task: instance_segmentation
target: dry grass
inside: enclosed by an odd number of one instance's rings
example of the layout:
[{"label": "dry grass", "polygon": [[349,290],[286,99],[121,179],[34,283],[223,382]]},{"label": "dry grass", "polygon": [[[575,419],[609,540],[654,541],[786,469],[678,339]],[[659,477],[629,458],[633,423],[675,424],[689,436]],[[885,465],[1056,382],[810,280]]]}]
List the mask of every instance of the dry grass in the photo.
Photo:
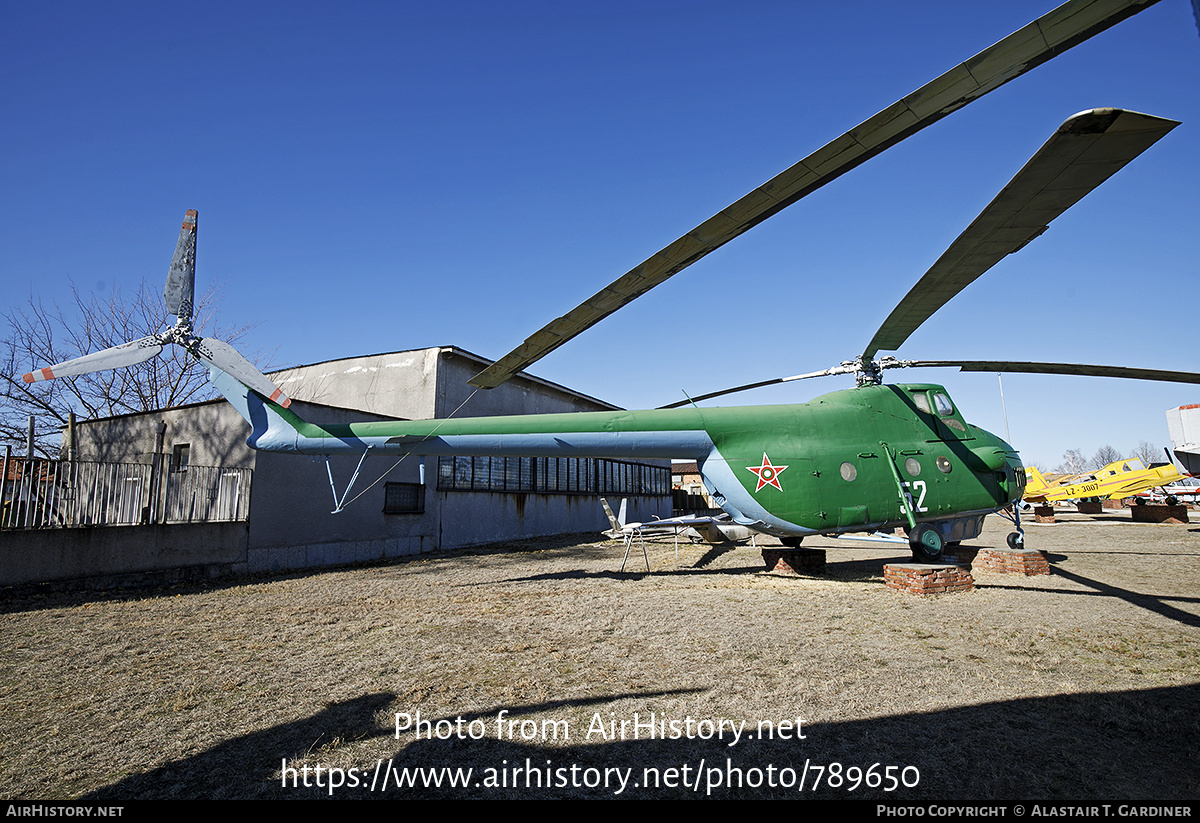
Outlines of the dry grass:
[{"label": "dry grass", "polygon": [[[634,769],[677,767],[803,768],[819,764],[916,766],[920,785],[890,793],[895,799],[1200,798],[1196,750],[1200,701],[1200,529],[1132,524],[1118,515],[1030,527],[1029,544],[1047,551],[1056,572],[1048,578],[977,575],[975,592],[924,599],[888,591],[881,582],[884,561],[906,559],[897,547],[819,540],[830,561],[824,577],[790,578],[763,573],[756,550],[682,546],[677,562],[670,542],[649,545],[652,574],[619,574],[620,548],[612,542],[540,541],[420,558],[399,564],[103,598],[92,595],[12,597],[2,601],[0,795],[9,798],[287,797],[321,795],[324,790],[280,787],[281,764],[373,768],[381,757],[399,766],[475,768],[521,765]],[[584,737],[594,716],[619,722],[651,714],[667,720],[778,722],[803,717],[804,740],[628,739]],[[419,711],[424,719],[480,720],[487,734],[480,740],[431,740],[394,734],[393,713]],[[612,796],[612,788],[524,788],[391,789],[389,796]],[[496,739],[495,719],[502,709],[514,720],[566,720],[572,738]],[[798,796],[796,789],[721,788],[714,796]],[[820,786],[814,796],[883,796],[883,791]],[[992,517],[979,545],[1002,546],[1005,523]],[[624,796],[689,796],[691,790],[629,788]]]}]

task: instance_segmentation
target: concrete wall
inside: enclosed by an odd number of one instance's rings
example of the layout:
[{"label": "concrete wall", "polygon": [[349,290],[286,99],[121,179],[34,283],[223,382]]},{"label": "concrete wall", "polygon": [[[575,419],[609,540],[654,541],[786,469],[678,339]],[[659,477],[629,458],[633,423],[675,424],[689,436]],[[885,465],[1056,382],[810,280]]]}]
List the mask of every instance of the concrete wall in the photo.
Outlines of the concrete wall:
[{"label": "concrete wall", "polygon": [[[438,492],[436,486],[437,457],[425,458],[426,509],[422,514],[383,514],[385,482],[419,482],[421,457],[408,457],[393,469],[396,457],[368,457],[349,497],[361,496],[337,515],[329,514],[334,504],[323,460],[264,453],[257,458],[252,496],[249,566],[256,570],[275,570],[361,561],[520,538],[607,529],[609,524],[595,496]],[[403,418],[455,417],[602,410],[615,407],[536,378],[516,378],[495,389],[477,392],[466,382],[489,363],[452,346],[339,360],[279,372],[272,376],[291,396]],[[670,497],[631,499],[631,519],[671,516]],[[331,424],[373,418],[325,408],[308,414],[303,403],[296,403],[300,415]],[[330,460],[339,495],[353,473],[358,458],[337,457]]]},{"label": "concrete wall", "polygon": [[149,463],[154,449],[156,432],[161,422],[166,424],[163,451],[169,455],[176,444],[190,445],[189,463],[196,465],[247,468],[253,468],[255,453],[244,443],[250,432],[249,426],[224,399],[170,409],[81,422],[76,425],[76,458],[82,461]]},{"label": "concrete wall", "polygon": [[[436,550],[437,507],[433,488],[427,487],[425,513],[392,515],[383,513],[386,482],[419,482],[421,458],[408,457],[398,463],[397,455],[368,457],[347,499],[352,501],[337,515],[331,513],[335,505],[324,458],[264,452],[257,455],[251,495],[250,550],[249,560],[252,571],[339,564]],[[342,423],[381,418],[346,410],[324,408],[310,412],[304,403],[295,403],[300,415],[325,423]],[[336,456],[329,459],[338,495],[343,495],[357,465],[358,457]],[[435,462],[427,473],[432,484]]]},{"label": "concrete wall", "polygon": [[189,569],[207,577],[247,571],[247,523],[212,523],[19,531],[6,531],[0,539],[0,587],[47,582],[143,575],[170,570]]},{"label": "concrete wall", "polygon": [[[508,493],[450,492],[441,495],[441,501],[438,539],[444,547],[477,545],[493,542],[576,532],[601,532],[611,527],[597,496],[568,494],[559,495]],[[629,497],[627,521],[650,521],[653,515],[670,518],[672,507],[670,496],[664,498],[654,497]],[[620,502],[610,500],[610,506],[617,512]]]},{"label": "concrete wall", "polygon": [[362,356],[285,369],[270,375],[273,382],[294,399],[338,407],[359,409],[382,416],[404,419],[430,419],[435,417],[435,398],[440,347]]}]

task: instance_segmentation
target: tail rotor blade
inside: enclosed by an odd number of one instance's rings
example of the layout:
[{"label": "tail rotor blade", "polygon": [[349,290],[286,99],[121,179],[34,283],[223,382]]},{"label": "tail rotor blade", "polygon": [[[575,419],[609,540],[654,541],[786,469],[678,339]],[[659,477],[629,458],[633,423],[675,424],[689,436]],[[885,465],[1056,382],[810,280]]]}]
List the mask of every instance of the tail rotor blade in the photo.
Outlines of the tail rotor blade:
[{"label": "tail rotor blade", "polygon": [[98,371],[134,365],[147,361],[160,353],[163,347],[159,337],[150,336],[57,364],[24,375],[23,380],[27,383],[33,383],[60,377],[70,377]]},{"label": "tail rotor blade", "polygon": [[291,400],[231,345],[212,338],[202,338],[189,348],[201,361],[228,374],[261,395],[285,408],[291,405]]},{"label": "tail rotor blade", "polygon": [[196,210],[188,210],[185,215],[177,245],[169,271],[164,294],[165,301],[169,312],[176,315],[182,320],[190,322],[193,313],[197,222],[198,215]]}]

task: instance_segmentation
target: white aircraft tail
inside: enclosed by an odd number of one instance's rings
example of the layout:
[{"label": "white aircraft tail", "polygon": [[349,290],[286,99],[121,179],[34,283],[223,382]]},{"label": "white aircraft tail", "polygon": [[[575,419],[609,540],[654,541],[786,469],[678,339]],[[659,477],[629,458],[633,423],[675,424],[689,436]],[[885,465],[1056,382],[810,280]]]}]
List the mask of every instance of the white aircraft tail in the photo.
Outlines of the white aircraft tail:
[{"label": "white aircraft tail", "polygon": [[1183,470],[1192,475],[1200,475],[1200,404],[1190,404],[1166,410],[1166,415],[1172,450]]},{"label": "white aircraft tail", "polygon": [[602,496],[600,500],[611,527],[609,531],[603,533],[609,536],[616,538],[621,537],[624,533],[624,528],[626,524],[627,508],[627,498],[623,498],[619,510],[619,515],[614,515],[608,501]]}]

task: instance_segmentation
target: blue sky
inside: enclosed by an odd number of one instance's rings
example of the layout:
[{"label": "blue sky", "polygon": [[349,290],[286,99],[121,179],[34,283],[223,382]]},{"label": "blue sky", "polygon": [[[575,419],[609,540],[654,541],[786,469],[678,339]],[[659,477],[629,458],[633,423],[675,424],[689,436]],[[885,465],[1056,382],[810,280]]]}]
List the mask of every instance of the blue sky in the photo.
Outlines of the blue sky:
[{"label": "blue sky", "polygon": [[[260,323],[243,348],[275,351],[273,366],[433,345],[454,345],[493,358],[709,216],[843,131],[1053,7],[1053,1],[996,3],[621,2],[273,3],[6,3],[0,4],[0,263],[5,311],[35,295],[64,302],[71,287],[132,290],[142,278],[164,278],[184,210],[200,211],[197,284],[223,283],[225,323]],[[915,358],[1060,360],[1196,370],[1190,314],[1199,252],[1200,37],[1186,0],[1164,1],[923,131],[734,241],[534,366],[533,373],[630,408],[652,406],[733,384],[827,367],[857,354],[900,297],[1066,117],[1088,107],[1119,106],[1182,120],[1180,127],[940,311],[898,354]],[[1164,409],[1200,400],[1200,388],[1099,379],[1012,375],[1003,379],[1011,437],[1028,461],[1056,464],[1065,450],[1167,442]],[[973,422],[1004,436],[997,377],[927,369],[890,378],[943,382]],[[852,384],[845,376],[764,390],[724,402],[796,402]]]}]

